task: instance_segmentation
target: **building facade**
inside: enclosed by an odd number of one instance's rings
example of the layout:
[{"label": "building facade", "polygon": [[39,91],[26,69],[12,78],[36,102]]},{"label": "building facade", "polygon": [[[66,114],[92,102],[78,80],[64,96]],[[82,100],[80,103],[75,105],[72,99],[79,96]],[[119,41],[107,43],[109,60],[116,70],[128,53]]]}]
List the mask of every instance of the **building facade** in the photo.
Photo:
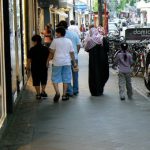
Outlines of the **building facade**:
[{"label": "building facade", "polygon": [[[7,120],[7,116],[13,112],[22,90],[27,80],[27,77],[25,69],[27,61],[27,53],[32,44],[31,39],[32,36],[37,33],[44,29],[44,24],[51,23],[55,29],[56,24],[61,20],[65,20],[69,22],[70,20],[74,19],[74,14],[75,12],[78,24],[85,22],[85,16],[86,16],[85,12],[78,13],[77,9],[75,10],[77,0],[69,0],[0,0],[0,134],[3,129]],[[83,3],[85,4],[87,1]]]},{"label": "building facade", "polygon": [[36,4],[37,4],[36,0],[0,0],[0,132],[1,132],[4,126],[7,119],[7,115],[13,113],[14,109],[23,87],[27,79],[26,80],[25,70],[27,54],[27,51],[31,45],[31,38],[37,31],[37,9]]},{"label": "building facade", "polygon": [[56,24],[61,20],[66,20],[69,24],[70,20],[75,20],[76,24],[77,22],[79,26],[82,24],[86,25],[88,26],[92,19],[92,8],[93,0],[54,0],[38,0],[39,14],[39,32],[41,32],[46,24],[51,23],[54,29],[55,29]]}]

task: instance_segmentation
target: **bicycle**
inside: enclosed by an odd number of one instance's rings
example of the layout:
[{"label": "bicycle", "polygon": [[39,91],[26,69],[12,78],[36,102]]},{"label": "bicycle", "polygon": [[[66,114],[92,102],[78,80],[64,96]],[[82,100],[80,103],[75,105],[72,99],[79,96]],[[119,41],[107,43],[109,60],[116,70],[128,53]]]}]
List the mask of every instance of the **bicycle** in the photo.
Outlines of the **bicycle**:
[{"label": "bicycle", "polygon": [[144,82],[146,87],[150,92],[150,50],[148,47],[148,50],[146,58],[146,62],[144,76]]},{"label": "bicycle", "polygon": [[147,48],[146,50],[147,40],[142,40],[144,41],[137,42],[133,44],[130,44],[129,47],[130,52],[132,55],[133,59],[132,72],[132,76],[137,76],[140,71],[144,76],[145,64],[146,60]]}]

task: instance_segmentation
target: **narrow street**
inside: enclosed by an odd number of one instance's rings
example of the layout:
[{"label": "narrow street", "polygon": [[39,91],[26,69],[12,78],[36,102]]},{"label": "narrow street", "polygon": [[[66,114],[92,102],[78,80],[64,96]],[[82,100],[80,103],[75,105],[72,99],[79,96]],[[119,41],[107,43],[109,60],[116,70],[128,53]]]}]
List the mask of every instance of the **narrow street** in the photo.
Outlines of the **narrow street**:
[{"label": "narrow street", "polygon": [[[49,95],[49,98],[39,103],[35,100],[35,95],[34,90],[31,85],[31,81],[28,81],[27,87],[23,92],[22,97],[12,118],[10,119],[9,124],[0,144],[0,150],[150,150],[150,102],[148,97],[144,97],[136,91],[134,91],[134,96],[133,100],[120,101],[118,94],[117,74],[110,68],[110,79],[106,85],[104,95],[100,97],[91,97],[88,88],[88,55],[82,50],[79,55],[80,75],[80,94],[76,97],[71,98],[69,102],[64,102],[60,101],[58,104],[54,104],[53,101],[54,91],[49,81],[47,91]],[[139,89],[143,91],[142,95],[147,92],[143,82],[135,79],[133,80],[134,89]]]}]

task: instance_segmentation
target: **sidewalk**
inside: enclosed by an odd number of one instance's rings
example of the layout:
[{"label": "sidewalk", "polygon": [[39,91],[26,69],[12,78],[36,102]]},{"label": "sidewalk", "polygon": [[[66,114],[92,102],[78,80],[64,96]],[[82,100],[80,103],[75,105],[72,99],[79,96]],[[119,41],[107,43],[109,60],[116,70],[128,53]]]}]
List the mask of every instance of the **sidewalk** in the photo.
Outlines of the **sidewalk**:
[{"label": "sidewalk", "polygon": [[134,92],[134,100],[131,101],[127,100],[123,102],[119,100],[118,92],[117,75],[110,73],[110,78],[105,89],[104,95],[100,97],[91,97],[89,92],[88,85],[88,56],[82,51],[80,54],[80,94],[76,97],[71,98],[70,101],[64,102],[60,101],[58,104],[54,104],[53,101],[54,91],[49,80],[47,91],[49,95],[48,99],[38,103],[35,98],[35,93],[30,81],[29,81],[25,91],[23,91],[22,98],[15,113],[13,118],[10,123],[5,134],[0,142],[0,150],[150,150],[150,141],[149,143],[150,135],[150,102],[136,92]]}]

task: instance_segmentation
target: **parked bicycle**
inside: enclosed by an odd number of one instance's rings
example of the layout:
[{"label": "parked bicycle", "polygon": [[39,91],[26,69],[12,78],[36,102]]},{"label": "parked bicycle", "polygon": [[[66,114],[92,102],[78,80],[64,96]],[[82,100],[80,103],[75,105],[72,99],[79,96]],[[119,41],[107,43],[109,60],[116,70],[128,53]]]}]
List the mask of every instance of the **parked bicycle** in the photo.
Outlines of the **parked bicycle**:
[{"label": "parked bicycle", "polygon": [[144,75],[144,82],[146,87],[150,92],[150,47],[148,44],[147,48],[148,52],[147,51],[146,62]]},{"label": "parked bicycle", "polygon": [[120,36],[116,36],[112,34],[110,34],[108,35],[109,43],[109,54],[108,52],[109,59],[109,63],[112,64],[113,64],[114,60],[114,56],[117,51],[120,50],[120,45],[121,43],[124,39],[124,37]]}]

